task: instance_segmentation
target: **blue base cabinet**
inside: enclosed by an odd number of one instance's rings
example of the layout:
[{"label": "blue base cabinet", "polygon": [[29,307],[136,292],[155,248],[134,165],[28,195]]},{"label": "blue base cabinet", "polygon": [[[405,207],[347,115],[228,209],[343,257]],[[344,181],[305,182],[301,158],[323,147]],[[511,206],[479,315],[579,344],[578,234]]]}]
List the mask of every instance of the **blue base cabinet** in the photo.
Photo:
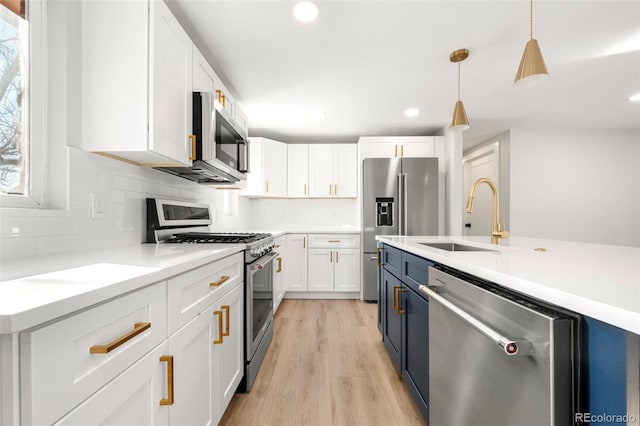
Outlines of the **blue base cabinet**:
[{"label": "blue base cabinet", "polygon": [[410,393],[425,419],[428,419],[429,371],[428,320],[429,306],[428,301],[419,291],[419,285],[428,285],[428,267],[435,265],[427,260],[385,245],[382,250],[382,263],[380,270],[379,324],[383,327],[383,342],[396,369],[403,378]]}]

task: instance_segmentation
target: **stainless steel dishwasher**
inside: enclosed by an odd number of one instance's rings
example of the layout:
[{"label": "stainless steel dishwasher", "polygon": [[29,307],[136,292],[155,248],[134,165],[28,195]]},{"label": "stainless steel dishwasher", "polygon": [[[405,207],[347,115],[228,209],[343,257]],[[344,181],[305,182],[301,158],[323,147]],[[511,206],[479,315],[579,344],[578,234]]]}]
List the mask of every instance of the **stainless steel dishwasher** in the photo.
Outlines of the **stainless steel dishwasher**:
[{"label": "stainless steel dishwasher", "polygon": [[578,317],[546,307],[490,284],[451,270],[445,271],[429,268],[429,286],[420,286],[420,290],[429,298],[429,426],[493,425],[526,426],[549,425],[572,425],[576,397],[573,392],[577,366],[573,361],[577,346],[574,334],[578,329]]}]

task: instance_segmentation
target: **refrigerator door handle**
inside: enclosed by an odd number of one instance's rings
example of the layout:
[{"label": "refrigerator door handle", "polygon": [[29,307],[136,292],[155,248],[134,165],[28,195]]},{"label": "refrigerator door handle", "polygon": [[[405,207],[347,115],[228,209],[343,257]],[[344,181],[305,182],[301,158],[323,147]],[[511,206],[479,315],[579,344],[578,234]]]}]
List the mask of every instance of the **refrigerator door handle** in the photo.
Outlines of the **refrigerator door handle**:
[{"label": "refrigerator door handle", "polygon": [[398,235],[403,235],[403,229],[404,207],[403,193],[402,180],[402,174],[397,174],[398,182],[398,205],[399,209],[398,214]]},{"label": "refrigerator door handle", "polygon": [[408,226],[408,204],[407,181],[408,177],[407,173],[403,173],[403,216],[404,214],[403,222],[404,228],[403,233],[404,235],[408,235],[407,224]]}]

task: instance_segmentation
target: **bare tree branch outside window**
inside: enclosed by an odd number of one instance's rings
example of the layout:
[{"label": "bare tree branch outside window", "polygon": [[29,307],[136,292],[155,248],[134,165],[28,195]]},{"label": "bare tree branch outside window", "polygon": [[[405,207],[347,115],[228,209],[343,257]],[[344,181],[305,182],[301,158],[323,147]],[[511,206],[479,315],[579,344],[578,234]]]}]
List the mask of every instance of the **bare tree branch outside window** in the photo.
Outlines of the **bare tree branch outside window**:
[{"label": "bare tree branch outside window", "polygon": [[0,192],[4,194],[11,194],[28,195],[28,118],[27,97],[26,93],[28,72],[27,66],[28,60],[28,29],[27,22],[24,18],[24,1],[20,2],[21,10],[16,14],[15,0],[3,0],[0,6]]}]

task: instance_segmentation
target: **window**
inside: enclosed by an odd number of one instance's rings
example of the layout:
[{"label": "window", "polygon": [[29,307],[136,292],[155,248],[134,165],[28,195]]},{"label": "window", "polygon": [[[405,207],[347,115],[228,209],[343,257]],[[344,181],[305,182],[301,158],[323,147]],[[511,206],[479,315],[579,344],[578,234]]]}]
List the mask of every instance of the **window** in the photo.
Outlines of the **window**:
[{"label": "window", "polygon": [[36,207],[40,205],[42,194],[41,164],[44,145],[43,116],[45,102],[43,84],[44,67],[42,43],[43,25],[42,0],[0,0],[0,194],[3,207]]}]

